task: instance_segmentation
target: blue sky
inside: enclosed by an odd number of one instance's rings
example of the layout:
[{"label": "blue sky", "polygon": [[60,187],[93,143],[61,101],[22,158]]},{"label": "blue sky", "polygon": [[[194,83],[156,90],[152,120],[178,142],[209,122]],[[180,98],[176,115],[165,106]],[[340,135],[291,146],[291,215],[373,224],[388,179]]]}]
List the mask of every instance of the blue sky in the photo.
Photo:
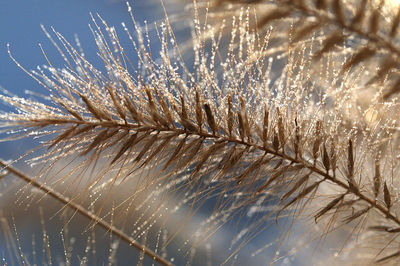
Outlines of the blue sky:
[{"label": "blue sky", "polygon": [[[20,69],[11,59],[6,49],[9,43],[11,52],[21,65],[28,70],[36,69],[37,66],[48,65],[39,46],[39,42],[43,47],[47,56],[56,68],[64,67],[64,62],[56,49],[48,39],[42,30],[40,24],[44,25],[49,32],[52,27],[62,34],[67,40],[74,44],[74,36],[77,35],[84,50],[86,58],[96,67],[101,68],[102,64],[97,55],[97,51],[93,37],[89,27],[92,22],[90,12],[94,15],[99,14],[106,20],[109,25],[114,25],[119,33],[123,47],[131,46],[120,22],[124,22],[131,28],[131,19],[127,10],[126,2],[119,0],[19,0],[11,1],[1,0],[0,5],[0,88],[23,97],[27,90],[46,94],[46,92],[40,85]],[[141,25],[145,20],[150,23],[164,17],[162,9],[158,0],[130,1],[136,19]],[[17,143],[1,143],[0,150],[0,156],[4,159],[15,158],[23,153],[22,151],[31,145],[28,141]],[[1,105],[1,111],[10,111],[7,106]]]},{"label": "blue sky", "polygon": [[[94,41],[88,25],[91,21],[89,13],[98,13],[111,25],[115,25],[118,29],[123,21],[129,23],[130,20],[125,1],[96,0],[17,0],[15,1],[0,1],[0,86],[19,95],[26,90],[36,90],[40,87],[14,64],[8,56],[6,44],[9,43],[13,54],[22,65],[28,69],[32,69],[39,65],[45,64],[45,60],[38,45],[40,42],[45,49],[46,53],[55,65],[62,66],[62,61],[57,52],[41,30],[40,23],[48,29],[52,26],[69,40],[73,42],[74,34],[78,35],[87,56],[90,61],[96,60],[96,49],[93,49]],[[158,1],[136,1],[132,3],[136,19],[140,22],[145,20],[151,21],[163,15]]]}]

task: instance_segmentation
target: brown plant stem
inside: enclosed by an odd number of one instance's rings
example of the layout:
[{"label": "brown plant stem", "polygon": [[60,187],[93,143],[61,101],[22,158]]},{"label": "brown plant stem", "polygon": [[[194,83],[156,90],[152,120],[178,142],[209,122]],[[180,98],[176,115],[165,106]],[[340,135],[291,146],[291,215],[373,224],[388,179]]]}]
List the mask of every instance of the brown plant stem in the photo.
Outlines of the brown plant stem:
[{"label": "brown plant stem", "polygon": [[129,236],[122,231],[116,228],[112,225],[103,220],[99,217],[78,204],[71,202],[68,198],[54,190],[50,187],[46,185],[41,183],[25,174],[17,169],[0,160],[0,166],[11,173],[15,175],[29,184],[39,189],[50,196],[77,212],[91,220],[116,236],[130,245],[134,247],[148,256],[152,259],[158,262],[163,265],[167,265],[169,266],[173,265],[172,263],[156,254],[156,253],[139,243]]}]

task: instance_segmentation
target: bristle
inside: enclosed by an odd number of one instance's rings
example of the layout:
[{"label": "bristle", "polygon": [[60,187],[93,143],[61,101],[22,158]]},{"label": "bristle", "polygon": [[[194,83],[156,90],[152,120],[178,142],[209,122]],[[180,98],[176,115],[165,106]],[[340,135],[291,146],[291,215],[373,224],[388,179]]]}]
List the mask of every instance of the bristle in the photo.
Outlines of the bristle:
[{"label": "bristle", "polygon": [[350,58],[345,62],[342,68],[342,71],[346,71],[352,67],[355,66],[361,62],[373,57],[376,51],[367,46],[361,49],[357,52]]},{"label": "bristle", "polygon": [[315,3],[315,5],[317,9],[321,9],[325,10],[327,8],[327,4],[325,0],[316,0]]},{"label": "bristle", "polygon": [[343,222],[347,224],[348,223],[349,223],[363,215],[367,214],[370,209],[370,207],[368,207],[363,209],[362,209],[354,213],[345,219],[344,220]]},{"label": "bristle", "polygon": [[202,108],[202,100],[201,100],[199,91],[196,89],[195,93],[196,107],[196,120],[198,128],[201,133],[202,130],[203,119]]},{"label": "bristle", "polygon": [[332,3],[332,8],[335,15],[335,17],[337,20],[341,25],[345,25],[346,21],[345,20],[345,15],[343,10],[343,6],[342,5],[341,0],[333,0]]},{"label": "bristle", "polygon": [[232,106],[232,96],[230,93],[227,97],[228,108],[227,123],[228,128],[229,136],[232,137],[233,131],[234,122]]},{"label": "bristle", "polygon": [[353,27],[358,26],[362,23],[364,19],[366,14],[365,10],[367,6],[367,0],[361,0],[361,1],[357,9],[356,13],[351,22],[351,24]]},{"label": "bristle", "polygon": [[291,189],[284,194],[281,199],[281,201],[285,201],[291,197],[293,193],[299,190],[303,185],[305,183],[309,180],[312,172],[308,172],[308,173],[299,178],[299,180],[293,185]]},{"label": "bristle", "polygon": [[119,102],[119,98],[117,101],[117,97],[114,93],[113,89],[110,85],[106,85],[105,87],[109,93],[113,103],[120,117],[124,120],[125,120],[126,116],[126,114]]},{"label": "bristle", "polygon": [[326,213],[329,211],[342,201],[345,195],[346,194],[343,194],[338,197],[330,202],[314,216],[315,222]]},{"label": "bristle", "polygon": [[265,105],[264,108],[264,116],[263,123],[262,138],[264,146],[266,146],[266,145],[268,138],[269,120],[269,114],[268,110]]},{"label": "bristle", "polygon": [[322,140],[322,121],[317,121],[316,125],[315,126],[315,137],[312,150],[312,154],[314,159],[314,162],[315,164]]},{"label": "bristle", "polygon": [[274,20],[285,18],[291,14],[291,10],[287,9],[275,8],[277,9],[272,10],[266,14],[264,14],[262,18],[258,21],[257,28],[259,29],[263,27],[267,24]]},{"label": "bristle", "polygon": [[380,166],[378,161],[375,162],[375,168],[374,183],[374,194],[375,198],[377,198],[379,194],[380,190],[381,182],[380,170]]},{"label": "bristle", "polygon": [[387,208],[390,209],[391,207],[391,197],[390,192],[388,188],[386,181],[384,184],[384,201]]},{"label": "bristle", "polygon": [[396,35],[398,27],[400,23],[400,8],[398,8],[395,16],[392,21],[392,25],[391,27],[389,36],[392,38]]},{"label": "bristle", "polygon": [[111,164],[114,164],[128,149],[132,148],[132,144],[133,144],[137,137],[137,134],[133,134],[122,146],[121,148],[115,156],[111,162]]},{"label": "bristle", "polygon": [[[190,42],[182,44],[173,31],[177,19],[166,16],[162,23],[138,25],[130,11],[135,30],[133,34],[122,24],[138,58],[131,60],[116,33],[100,16],[93,18],[92,31],[106,72],[98,70],[87,61],[83,53],[54,30],[57,40],[50,39],[61,53],[66,65],[63,69],[54,67],[43,51],[49,66],[30,72],[20,67],[49,91],[50,96],[38,102],[35,92],[28,100],[3,91],[0,100],[17,111],[0,113],[2,141],[31,137],[40,141],[36,149],[19,158],[32,165],[36,177],[60,191],[49,196],[45,186],[33,186],[53,199],[68,194],[66,209],[79,201],[92,221],[90,229],[110,218],[109,235],[131,244],[133,239],[143,242],[137,255],[139,263],[146,263],[145,255],[165,265],[171,263],[156,250],[172,250],[184,239],[177,263],[186,258],[192,258],[205,240],[211,246],[215,240],[212,234],[224,233],[232,222],[238,234],[230,232],[225,254],[218,249],[217,264],[257,264],[240,249],[263,233],[273,215],[278,223],[285,221],[274,247],[276,251],[271,263],[290,260],[298,251],[289,247],[293,229],[310,229],[300,243],[322,238],[338,229],[348,232],[347,241],[339,241],[340,250],[334,257],[356,265],[370,265],[377,259],[385,262],[398,257],[395,238],[400,229],[398,190],[399,151],[398,94],[400,90],[398,36],[399,12],[391,10],[385,1],[300,0],[292,1],[251,1],[225,0],[209,3],[194,0]],[[36,202],[23,194],[22,188],[17,200],[22,207]],[[109,265],[114,263],[116,245],[110,245]],[[154,54],[153,37],[159,39],[159,52]],[[308,264],[321,264],[317,255]],[[31,186],[35,180],[19,176]],[[116,230],[115,225],[130,231],[126,233]],[[145,249],[154,243],[156,252]],[[87,265],[88,253],[81,262]]]},{"label": "bristle", "polygon": [[174,128],[175,127],[174,123],[174,119],[172,113],[169,108],[167,104],[164,99],[164,98],[161,94],[157,89],[155,89],[156,95],[157,93],[158,100],[164,113],[164,115],[168,121],[167,126],[170,127]]},{"label": "bristle", "polygon": [[94,117],[95,117],[99,120],[104,120],[102,119],[108,120],[112,120],[110,116],[105,114],[95,107],[95,106],[86,96],[81,93],[78,93],[78,94],[84,102],[85,103],[88,110],[88,111],[92,113]]},{"label": "bristle", "polygon": [[214,135],[217,133],[217,127],[215,121],[214,116],[210,107],[209,104],[204,104],[203,106],[206,113],[207,120],[208,124],[212,131]]},{"label": "bristle", "polygon": [[322,47],[314,56],[315,59],[320,59],[322,55],[332,50],[336,45],[340,45],[345,39],[345,37],[342,32],[338,31],[331,34],[330,35],[330,36],[325,39]]}]

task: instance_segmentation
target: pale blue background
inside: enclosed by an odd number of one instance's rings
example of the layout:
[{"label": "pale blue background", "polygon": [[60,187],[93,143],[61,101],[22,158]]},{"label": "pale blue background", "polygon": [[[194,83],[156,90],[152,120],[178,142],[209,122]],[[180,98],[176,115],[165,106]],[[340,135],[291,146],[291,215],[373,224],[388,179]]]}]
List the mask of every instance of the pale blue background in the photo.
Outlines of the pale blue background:
[{"label": "pale blue background", "polygon": [[[122,29],[121,22],[125,22],[128,27],[132,28],[131,20],[127,10],[126,2],[119,0],[0,0],[0,87],[20,96],[24,95],[24,90],[46,93],[40,85],[21,70],[9,57],[6,46],[9,42],[13,56],[28,70],[34,69],[39,65],[47,64],[38,44],[41,43],[48,57],[55,67],[62,67],[64,63],[58,52],[47,38],[39,25],[44,25],[50,33],[52,26],[74,45],[74,34],[78,36],[85,52],[87,59],[100,69],[102,65],[97,55],[97,50],[88,23],[93,24],[90,17],[90,12],[94,15],[99,14],[110,24],[116,27],[124,47],[131,46],[126,35]],[[164,16],[158,0],[131,1],[136,20],[141,24],[145,19],[149,23]],[[19,154],[18,150],[22,148],[9,143],[2,143],[0,155],[3,158],[14,158]],[[8,110],[7,106],[2,105],[1,111]],[[133,49],[127,51],[133,52]]]}]

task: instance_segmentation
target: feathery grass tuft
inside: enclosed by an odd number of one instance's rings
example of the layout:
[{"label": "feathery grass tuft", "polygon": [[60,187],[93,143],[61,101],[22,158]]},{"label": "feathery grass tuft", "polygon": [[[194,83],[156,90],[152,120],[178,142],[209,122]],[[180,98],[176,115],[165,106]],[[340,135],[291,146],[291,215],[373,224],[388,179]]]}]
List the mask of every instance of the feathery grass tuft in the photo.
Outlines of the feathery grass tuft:
[{"label": "feathery grass tuft", "polygon": [[[137,65],[133,64],[120,44],[116,31],[99,16],[93,19],[93,31],[105,71],[96,70],[59,32],[53,32],[65,62],[65,69],[56,69],[49,60],[47,69],[27,73],[49,90],[50,102],[1,95],[0,99],[16,108],[16,112],[0,114],[3,130],[12,133],[14,139],[32,136],[43,140],[37,157],[29,158],[28,163],[43,166],[29,183],[51,195],[46,186],[33,185],[50,183],[54,191],[71,198],[67,205],[90,209],[94,222],[115,232],[114,225],[104,226],[104,220],[112,215],[118,217],[117,226],[128,231],[134,241],[147,238],[147,233],[157,227],[162,228],[175,219],[179,224],[168,241],[172,241],[197,211],[207,204],[214,204],[214,209],[187,241],[196,246],[230,221],[239,221],[246,214],[245,223],[224,263],[235,259],[242,246],[260,234],[271,219],[290,232],[294,222],[307,218],[308,222],[316,223],[323,233],[315,232],[310,238],[323,238],[325,234],[341,228],[349,229],[348,252],[362,252],[365,261],[389,261],[399,256],[396,234],[400,226],[397,175],[399,153],[397,111],[396,91],[396,72],[400,51],[396,45],[398,13],[384,21],[385,7],[382,0],[377,6],[373,0],[354,3],[335,1],[255,1],[247,8],[241,3],[232,7],[234,15],[214,27],[208,24],[207,16],[219,16],[227,1],[217,1],[212,13],[205,12],[204,21],[200,13],[201,9],[194,1],[193,67],[188,66],[168,20],[155,26],[160,40],[161,49],[159,61],[151,56],[148,26],[140,27],[132,17],[134,35],[123,25],[137,54]],[[368,239],[376,252],[365,253],[357,236]],[[117,193],[124,198],[110,211],[106,205],[115,200]],[[179,209],[184,205],[188,210],[188,217],[177,218]],[[289,239],[289,234],[282,233],[278,247]],[[360,91],[366,86],[373,88],[363,98]],[[228,19],[232,22],[228,37],[225,29]],[[130,187],[126,195],[119,192],[123,187]],[[376,64],[366,64],[374,58],[380,61]],[[133,212],[139,217],[135,222],[129,212]],[[163,257],[157,261],[167,264]],[[353,240],[356,248],[349,248]],[[159,255],[143,251],[155,257]]]}]

